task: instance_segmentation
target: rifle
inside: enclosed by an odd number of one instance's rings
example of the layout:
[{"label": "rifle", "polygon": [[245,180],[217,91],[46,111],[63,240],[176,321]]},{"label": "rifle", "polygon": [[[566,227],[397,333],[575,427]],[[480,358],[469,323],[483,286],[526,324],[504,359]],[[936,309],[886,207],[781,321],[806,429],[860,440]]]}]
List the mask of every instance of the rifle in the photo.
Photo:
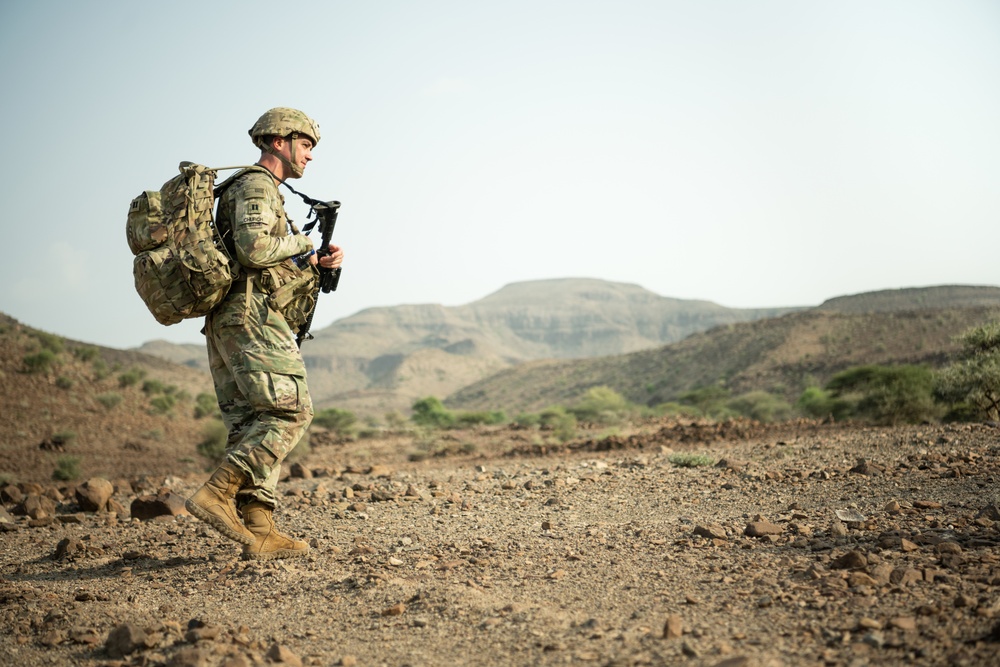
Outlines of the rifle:
[{"label": "rifle", "polygon": [[[329,247],[337,220],[340,205],[340,201],[331,201],[323,202],[306,197],[296,192],[301,197],[312,207],[308,219],[312,219],[303,228],[303,233],[308,234],[318,223],[320,227],[321,239],[320,248],[317,252],[318,260],[331,254]],[[319,290],[323,293],[329,293],[337,289],[341,273],[341,266],[334,269],[325,268],[317,264],[319,272]],[[304,324],[298,330],[296,340],[297,346],[301,348],[302,343],[313,338],[309,331],[315,314],[318,297],[318,292],[312,308]]]}]

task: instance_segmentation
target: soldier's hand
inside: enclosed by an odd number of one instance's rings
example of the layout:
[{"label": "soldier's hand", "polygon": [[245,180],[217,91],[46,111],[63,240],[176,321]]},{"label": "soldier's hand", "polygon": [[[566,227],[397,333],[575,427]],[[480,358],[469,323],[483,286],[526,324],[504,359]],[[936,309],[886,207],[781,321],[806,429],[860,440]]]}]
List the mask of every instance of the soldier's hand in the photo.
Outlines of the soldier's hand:
[{"label": "soldier's hand", "polygon": [[344,258],[344,253],[341,247],[331,243],[329,245],[329,254],[325,254],[323,257],[319,259],[319,264],[322,268],[329,269],[334,269],[341,266]]}]

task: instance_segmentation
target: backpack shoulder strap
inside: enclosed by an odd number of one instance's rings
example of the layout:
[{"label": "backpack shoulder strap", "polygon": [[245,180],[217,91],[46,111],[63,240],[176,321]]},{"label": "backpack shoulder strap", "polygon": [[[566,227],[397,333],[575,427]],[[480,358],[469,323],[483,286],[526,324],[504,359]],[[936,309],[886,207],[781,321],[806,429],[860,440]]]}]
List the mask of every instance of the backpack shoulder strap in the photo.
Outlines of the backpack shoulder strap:
[{"label": "backpack shoulder strap", "polygon": [[234,169],[239,169],[236,173],[226,179],[215,187],[214,192],[214,196],[218,198],[232,185],[240,178],[250,172],[259,171],[271,175],[271,172],[265,168],[258,165],[251,165],[247,166],[243,166],[223,167],[212,170],[215,171],[222,171]]}]

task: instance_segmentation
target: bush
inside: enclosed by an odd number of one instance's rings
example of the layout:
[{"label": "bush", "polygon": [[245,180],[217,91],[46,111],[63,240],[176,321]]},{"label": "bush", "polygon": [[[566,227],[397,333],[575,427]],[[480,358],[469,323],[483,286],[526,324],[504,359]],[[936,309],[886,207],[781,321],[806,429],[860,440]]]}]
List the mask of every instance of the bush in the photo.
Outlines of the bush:
[{"label": "bush", "polygon": [[80,476],[80,458],[71,456],[62,456],[57,459],[55,470],[52,475],[53,479],[61,481],[68,481],[76,479]]},{"label": "bush", "polygon": [[714,465],[715,461],[712,457],[705,455],[700,455],[689,453],[677,453],[669,456],[667,461],[679,467],[697,467]]},{"label": "bush", "polygon": [[440,400],[433,396],[416,401],[412,407],[413,414],[411,420],[417,425],[435,428],[450,428],[455,425],[456,421],[455,415],[443,405]]},{"label": "bush", "polygon": [[834,398],[856,398],[854,415],[877,424],[894,425],[901,423],[919,423],[939,417],[942,412],[933,399],[934,375],[930,369],[921,366],[905,365],[891,367],[868,365],[848,369],[834,376],[826,386]]},{"label": "bush", "polygon": [[56,354],[61,353],[64,349],[64,339],[53,334],[39,331],[34,332],[34,336],[39,342],[43,350],[48,350]]},{"label": "bush", "polygon": [[194,419],[200,419],[209,416],[219,416],[221,413],[218,404],[217,397],[213,394],[205,393],[201,393],[195,398]]},{"label": "bush", "polygon": [[142,391],[148,395],[152,395],[162,393],[166,393],[166,386],[160,381],[155,379],[145,380],[142,386]]},{"label": "bush", "polygon": [[57,357],[56,353],[48,349],[44,349],[37,353],[28,355],[22,359],[29,373],[47,372],[53,365]]},{"label": "bush", "polygon": [[226,454],[228,442],[228,431],[224,423],[221,420],[213,419],[202,425],[202,440],[198,443],[196,448],[199,454],[217,463],[221,463]]},{"label": "bush", "polygon": [[123,388],[135,385],[136,384],[145,377],[146,373],[144,370],[137,368],[133,368],[118,376],[119,386]]},{"label": "bush", "polygon": [[577,420],[573,414],[569,413],[561,406],[553,406],[542,411],[539,416],[539,425],[543,428],[548,429],[553,431],[553,435],[561,442],[565,442],[572,439],[576,436]]},{"label": "bush", "polygon": [[779,397],[764,391],[752,391],[731,399],[727,403],[727,408],[734,411],[740,415],[762,422],[771,422],[785,420],[791,416],[792,408],[786,401]]},{"label": "bush", "polygon": [[321,411],[314,416],[313,423],[343,436],[349,436],[353,434],[357,421],[356,415],[352,412],[345,410],[334,408],[328,408]]},{"label": "bush", "polygon": [[101,393],[94,398],[107,409],[110,410],[120,404],[123,398],[120,394],[113,392]]},{"label": "bush", "polygon": [[616,391],[606,386],[597,386],[589,389],[578,403],[569,410],[578,420],[603,424],[611,424],[618,423],[626,413],[632,409],[631,404]]},{"label": "bush", "polygon": [[507,421],[506,414],[502,411],[481,411],[477,412],[460,412],[456,417],[456,421],[458,425],[466,426],[479,425],[493,425],[505,423]]},{"label": "bush", "polygon": [[72,352],[75,358],[82,362],[88,362],[94,360],[97,356],[99,352],[97,348],[92,346],[78,346],[73,348]]},{"label": "bush", "polygon": [[65,376],[61,376],[56,379],[56,385],[58,388],[66,390],[72,388],[73,384],[73,380]]},{"label": "bush", "polygon": [[168,415],[172,413],[172,410],[176,403],[175,397],[169,394],[165,394],[154,397],[150,400],[151,414]]},{"label": "bush", "polygon": [[709,385],[686,392],[677,399],[678,403],[696,408],[701,416],[717,419],[723,419],[736,416],[735,412],[726,406],[731,396],[729,390],[719,385]]},{"label": "bush", "polygon": [[819,387],[813,386],[805,389],[796,402],[796,407],[803,415],[818,419],[830,418],[839,421],[850,418],[853,413],[853,405],[849,400],[831,397],[830,392],[824,390]]}]

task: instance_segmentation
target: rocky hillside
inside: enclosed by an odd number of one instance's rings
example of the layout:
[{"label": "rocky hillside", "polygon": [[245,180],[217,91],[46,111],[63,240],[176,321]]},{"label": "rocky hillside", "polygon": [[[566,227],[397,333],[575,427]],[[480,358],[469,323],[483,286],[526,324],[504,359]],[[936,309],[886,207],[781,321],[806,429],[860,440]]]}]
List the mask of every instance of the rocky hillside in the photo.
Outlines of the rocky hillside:
[{"label": "rocky hillside", "polygon": [[808,384],[823,384],[834,374],[851,366],[866,364],[926,364],[936,368],[948,362],[957,350],[956,336],[969,328],[1000,319],[1000,305],[884,312],[834,312],[818,309],[760,321],[724,326],[693,335],[680,342],[653,350],[587,360],[536,362],[509,369],[458,391],[446,400],[449,406],[462,409],[505,409],[511,412],[540,409],[553,404],[570,404],[592,386],[608,385],[635,403],[654,405],[676,399],[683,392],[706,385],[722,384],[735,395],[757,389],[780,394],[792,403]]},{"label": "rocky hillside", "polygon": [[121,351],[73,342],[31,328],[0,314],[0,414],[0,477],[49,479],[58,467],[74,468],[79,476],[102,475],[115,478],[144,473],[151,468],[181,472],[202,470],[208,462],[195,452],[206,422],[193,417],[196,396],[213,391],[206,373],[133,351]]},{"label": "rocky hillside", "polygon": [[[302,348],[310,375],[310,388],[318,407],[334,406],[379,416],[391,410],[406,411],[415,399],[429,395],[444,396],[513,365],[537,359],[585,358],[626,353],[656,347],[715,326],[772,317],[794,310],[789,308],[729,309],[710,302],[665,298],[635,285],[590,279],[557,279],[512,284],[474,303],[455,307],[427,304],[367,309],[313,333],[317,337]],[[205,351],[196,345],[178,346],[158,341],[144,345],[140,350],[178,363],[206,368]]]}]

